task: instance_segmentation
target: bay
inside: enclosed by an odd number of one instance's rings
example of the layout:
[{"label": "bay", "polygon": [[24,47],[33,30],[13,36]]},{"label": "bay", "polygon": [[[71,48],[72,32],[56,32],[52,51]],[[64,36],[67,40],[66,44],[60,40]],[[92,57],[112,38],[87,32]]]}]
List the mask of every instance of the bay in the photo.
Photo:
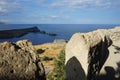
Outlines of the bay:
[{"label": "bay", "polygon": [[37,33],[30,33],[21,37],[17,38],[4,39],[0,39],[0,42],[9,41],[15,42],[19,40],[29,39],[34,45],[39,44],[47,43],[52,42],[56,39],[62,39],[69,40],[74,33],[79,32],[83,33],[84,32],[88,32],[99,29],[107,29],[112,28],[118,26],[120,26],[120,24],[0,24],[0,30],[6,30],[15,29],[28,28],[36,26],[41,30],[51,33],[55,33],[58,35],[56,36],[51,36],[43,34]]}]

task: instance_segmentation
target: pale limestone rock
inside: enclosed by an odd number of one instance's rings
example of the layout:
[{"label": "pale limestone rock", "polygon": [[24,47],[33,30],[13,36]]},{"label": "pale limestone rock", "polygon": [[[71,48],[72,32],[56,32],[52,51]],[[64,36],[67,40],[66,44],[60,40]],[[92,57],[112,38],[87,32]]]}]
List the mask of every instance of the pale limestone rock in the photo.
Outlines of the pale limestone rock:
[{"label": "pale limestone rock", "polygon": [[67,80],[86,80],[86,79],[90,80],[94,80],[95,77],[100,70],[102,66],[106,60],[108,56],[107,53],[108,55],[108,48],[111,44],[112,42],[110,38],[109,39],[109,35],[107,35],[107,31],[105,30],[99,30],[95,31],[86,33],[78,33],[74,34],[66,46],[66,53],[65,51],[66,55],[65,54],[66,58],[66,68],[67,76]]}]

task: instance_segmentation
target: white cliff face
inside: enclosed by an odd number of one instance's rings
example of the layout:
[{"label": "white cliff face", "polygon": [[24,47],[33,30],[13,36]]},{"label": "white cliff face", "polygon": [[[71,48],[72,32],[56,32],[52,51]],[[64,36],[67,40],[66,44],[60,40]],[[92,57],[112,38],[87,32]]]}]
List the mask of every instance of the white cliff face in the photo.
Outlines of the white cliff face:
[{"label": "white cliff face", "polygon": [[66,66],[67,80],[87,80],[85,79],[91,80],[93,79],[94,80],[95,77],[102,67],[104,63],[108,57],[108,48],[112,43],[112,42],[109,35],[107,30],[96,30],[96,31],[85,33],[78,33],[74,34],[66,46],[66,51],[65,49],[66,56],[65,54],[66,58]]}]

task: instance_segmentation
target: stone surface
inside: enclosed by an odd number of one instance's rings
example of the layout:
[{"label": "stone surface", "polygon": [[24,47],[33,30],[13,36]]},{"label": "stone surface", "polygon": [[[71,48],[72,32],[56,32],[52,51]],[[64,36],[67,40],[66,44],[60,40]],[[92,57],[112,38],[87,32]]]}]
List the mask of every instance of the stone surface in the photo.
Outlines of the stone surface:
[{"label": "stone surface", "polygon": [[108,48],[109,52],[109,55],[101,70],[100,69],[100,74],[98,75],[96,80],[120,80],[120,40],[116,40],[118,41],[113,41],[113,44]]},{"label": "stone surface", "polygon": [[116,27],[112,29],[108,30],[108,34],[109,34],[111,39],[112,39],[113,42],[118,41],[120,40],[120,26]]},{"label": "stone surface", "polygon": [[21,40],[23,41],[19,41],[15,43],[10,42],[6,42],[0,43],[0,80],[45,80],[45,71],[43,66],[41,62],[36,53],[36,51],[32,45],[32,43],[30,41],[26,40]]},{"label": "stone surface", "polygon": [[66,44],[68,42],[64,39],[56,39],[52,42],[55,43],[62,44]]},{"label": "stone surface", "polygon": [[[95,80],[96,75],[97,76],[101,69],[108,57],[109,53],[108,48],[112,43],[111,36],[112,36],[110,32],[107,30],[100,29],[102,30],[97,30],[92,32],[84,33],[78,33],[74,34],[66,46],[66,68],[67,76],[67,80]],[[113,33],[114,33],[114,31],[110,31]]]}]

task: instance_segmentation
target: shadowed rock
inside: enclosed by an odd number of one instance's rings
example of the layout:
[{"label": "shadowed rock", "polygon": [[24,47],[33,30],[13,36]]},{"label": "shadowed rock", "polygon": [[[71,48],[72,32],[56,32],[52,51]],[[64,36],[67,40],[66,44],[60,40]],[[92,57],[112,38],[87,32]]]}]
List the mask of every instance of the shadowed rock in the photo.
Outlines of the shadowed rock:
[{"label": "shadowed rock", "polygon": [[23,41],[19,41],[15,43],[10,42],[6,42],[0,43],[0,80],[45,80],[45,71],[43,65],[38,57],[36,53],[36,51],[32,45],[32,43],[30,41],[26,40],[21,40]]},{"label": "shadowed rock", "polygon": [[[96,31],[85,33],[78,33],[74,34],[66,46],[66,68],[67,80],[95,80],[96,75],[98,75],[103,65],[107,59],[109,55],[108,47],[112,44],[112,42],[109,35],[107,35],[107,31],[105,30],[96,30]],[[73,62],[71,58],[74,58],[72,57],[76,57],[76,58],[79,62],[80,65],[76,64],[74,60]],[[84,76],[84,73],[80,71],[74,71],[74,70],[76,67],[82,70],[82,68],[85,73],[85,76]],[[82,79],[77,77],[84,77],[86,76],[86,78]],[[68,63],[72,63],[73,64],[68,64]],[[77,66],[81,66],[81,68],[79,67]],[[70,79],[69,78],[70,76]]]},{"label": "shadowed rock", "polygon": [[[84,70],[81,64],[75,56],[73,56],[73,57],[69,59],[69,60],[66,64],[66,70],[67,76],[67,80],[87,80]],[[69,75],[69,73],[70,73],[70,74]],[[71,73],[72,73],[72,74],[71,75]],[[78,73],[80,74],[77,74]]]}]

